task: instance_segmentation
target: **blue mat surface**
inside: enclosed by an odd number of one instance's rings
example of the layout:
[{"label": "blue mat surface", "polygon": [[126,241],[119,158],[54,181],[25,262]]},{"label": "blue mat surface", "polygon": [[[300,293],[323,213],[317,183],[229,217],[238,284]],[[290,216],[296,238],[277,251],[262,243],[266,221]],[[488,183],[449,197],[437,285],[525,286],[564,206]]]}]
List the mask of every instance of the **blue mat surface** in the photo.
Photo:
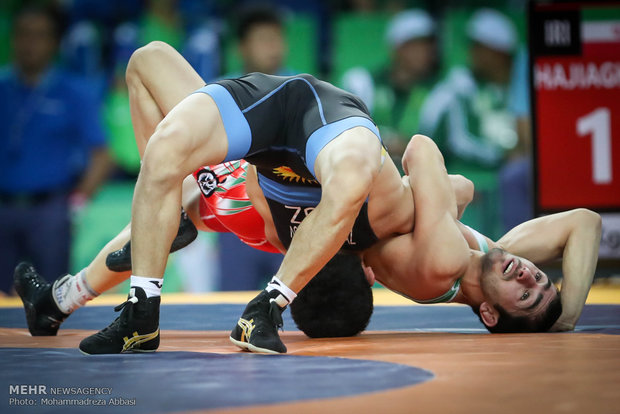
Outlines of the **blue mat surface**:
[{"label": "blue mat surface", "polygon": [[[81,413],[90,412],[121,413],[154,412],[164,413],[198,409],[210,409],[348,396],[414,385],[432,379],[434,374],[422,369],[393,363],[342,358],[283,355],[273,356],[241,353],[228,355],[188,352],[160,352],[149,354],[86,356],[73,349],[38,349],[0,348],[0,385],[0,401],[7,402],[10,413]],[[15,394],[22,388],[10,388],[27,383],[29,395]],[[28,400],[33,406],[17,405]]]},{"label": "blue mat surface", "polygon": [[[244,353],[222,354],[187,352],[160,352],[148,354],[85,356],[76,349],[21,348],[0,348],[0,413],[82,413],[86,412],[119,413],[154,412],[167,413],[199,409],[255,406],[261,404],[350,396],[410,386],[432,380],[433,373],[416,367],[377,361],[315,356],[285,355],[261,355]],[[368,331],[443,332],[482,334],[487,332],[468,307],[431,305],[427,306],[376,306]],[[165,330],[230,330],[243,310],[243,305],[164,305],[161,310],[161,328]],[[587,305],[575,332],[620,334],[620,305]],[[111,306],[90,306],[78,310],[63,324],[63,328],[100,330],[116,317]],[[26,328],[24,310],[19,308],[0,309],[0,327]],[[288,310],[284,316],[286,330],[297,330]]]},{"label": "blue mat surface", "polygon": [[[425,306],[376,306],[367,330],[414,331],[433,331],[471,333],[483,333],[487,332],[476,316],[468,307],[452,306],[425,305]],[[231,330],[242,313],[245,305],[229,304],[219,304],[215,305],[166,305],[161,307],[160,328],[166,330]],[[577,327],[576,332],[594,332],[620,334],[620,305],[586,305]],[[71,329],[91,329],[98,330],[108,325],[118,314],[114,312],[112,306],[90,306],[78,310],[66,320],[61,327]],[[0,327],[27,328],[23,309],[17,308],[0,309]],[[284,314],[284,329],[292,331],[297,329],[287,309]]]}]

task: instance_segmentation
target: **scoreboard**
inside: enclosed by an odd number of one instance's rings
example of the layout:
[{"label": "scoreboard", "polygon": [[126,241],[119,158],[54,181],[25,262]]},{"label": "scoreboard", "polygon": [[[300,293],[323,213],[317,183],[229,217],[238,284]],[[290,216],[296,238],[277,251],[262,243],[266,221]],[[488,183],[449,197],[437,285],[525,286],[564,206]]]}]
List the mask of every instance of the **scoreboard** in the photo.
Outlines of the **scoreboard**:
[{"label": "scoreboard", "polygon": [[591,0],[566,2],[531,2],[529,8],[529,31],[531,90],[534,146],[535,210],[539,214],[584,207],[603,213],[604,227],[601,256],[620,257],[620,1],[601,1]]}]

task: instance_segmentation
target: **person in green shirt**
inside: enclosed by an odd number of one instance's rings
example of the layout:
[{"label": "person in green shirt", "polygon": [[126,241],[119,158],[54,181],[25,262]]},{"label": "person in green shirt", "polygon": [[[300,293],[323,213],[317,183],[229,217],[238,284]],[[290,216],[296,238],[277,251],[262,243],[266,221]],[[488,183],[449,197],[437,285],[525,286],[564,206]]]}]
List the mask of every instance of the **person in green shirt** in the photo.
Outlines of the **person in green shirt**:
[{"label": "person in green shirt", "polygon": [[370,70],[360,67],[352,68],[343,75],[342,87],[361,97],[369,108],[374,120],[382,131],[382,136],[390,154],[400,169],[400,160],[411,136],[419,131],[420,110],[438,80],[438,62],[436,46],[436,23],[427,12],[415,8],[398,13],[390,22],[386,32],[386,41],[391,51],[391,59],[386,65],[375,70]]},{"label": "person in green shirt", "polygon": [[420,114],[420,132],[432,136],[442,150],[449,170],[461,170],[466,168],[487,169],[495,171],[501,164],[507,151],[515,147],[517,143],[516,122],[508,107],[513,54],[517,45],[517,36],[513,25],[505,16],[495,10],[483,9],[474,14],[467,24],[467,36],[469,40],[469,66],[458,66],[452,69],[441,83],[434,89]]},{"label": "person in green shirt", "polygon": [[496,238],[500,233],[500,227],[497,177],[498,172],[510,152],[518,148],[518,139],[516,119],[510,108],[510,84],[514,53],[518,43],[516,29],[510,20],[498,11],[487,9],[480,9],[472,15],[467,24],[466,33],[469,43],[469,65],[455,67],[448,73],[445,79],[434,88],[421,108],[419,116],[419,132],[432,137],[444,155],[447,169],[452,174],[462,174],[470,178],[475,184],[478,195],[471,206],[469,223]]}]

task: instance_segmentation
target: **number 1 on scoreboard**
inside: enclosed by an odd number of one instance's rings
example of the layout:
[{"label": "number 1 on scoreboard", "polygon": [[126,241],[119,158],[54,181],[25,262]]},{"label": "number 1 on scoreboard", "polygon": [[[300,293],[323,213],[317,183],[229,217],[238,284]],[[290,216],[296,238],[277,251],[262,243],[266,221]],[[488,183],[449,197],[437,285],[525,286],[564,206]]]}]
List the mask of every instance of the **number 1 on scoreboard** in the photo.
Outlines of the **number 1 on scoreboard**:
[{"label": "number 1 on scoreboard", "polygon": [[604,106],[596,109],[592,112],[577,119],[576,128],[579,136],[583,136],[592,135],[592,174],[593,182],[597,184],[609,184],[612,180],[612,174],[611,123],[610,110]]}]

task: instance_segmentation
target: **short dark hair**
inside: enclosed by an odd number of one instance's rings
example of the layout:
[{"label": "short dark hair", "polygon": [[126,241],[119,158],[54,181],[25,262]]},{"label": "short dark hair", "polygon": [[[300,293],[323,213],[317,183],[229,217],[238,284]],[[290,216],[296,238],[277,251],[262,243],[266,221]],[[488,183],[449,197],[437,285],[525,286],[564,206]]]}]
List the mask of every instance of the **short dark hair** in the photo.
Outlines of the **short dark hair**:
[{"label": "short dark hair", "polygon": [[60,40],[64,34],[65,24],[65,20],[63,15],[59,8],[51,4],[39,1],[30,1],[26,2],[18,8],[13,16],[13,31],[14,31],[19,20],[25,16],[31,15],[44,16],[53,24],[54,33],[56,40]]},{"label": "short dark hair", "polygon": [[372,290],[363,271],[360,258],[350,254],[336,254],[324,267],[299,293],[297,297],[290,305],[291,314],[298,328],[311,338],[338,337],[347,337],[356,335],[364,330],[367,326],[373,311],[373,299]]},{"label": "short dark hair", "polygon": [[494,333],[523,333],[546,332],[550,329],[560,316],[562,312],[561,295],[558,293],[554,299],[552,299],[544,312],[536,318],[532,318],[527,316],[514,316],[509,313],[501,306],[497,304],[493,305],[499,314],[498,323],[494,326],[487,326],[482,319],[478,308],[472,307],[472,309],[478,316],[489,332]]},{"label": "short dark hair", "polygon": [[282,27],[283,23],[279,13],[274,8],[266,6],[258,6],[254,5],[246,8],[240,13],[237,26],[237,36],[239,41],[243,41],[249,32],[254,26],[266,24],[276,25],[277,26]]}]

